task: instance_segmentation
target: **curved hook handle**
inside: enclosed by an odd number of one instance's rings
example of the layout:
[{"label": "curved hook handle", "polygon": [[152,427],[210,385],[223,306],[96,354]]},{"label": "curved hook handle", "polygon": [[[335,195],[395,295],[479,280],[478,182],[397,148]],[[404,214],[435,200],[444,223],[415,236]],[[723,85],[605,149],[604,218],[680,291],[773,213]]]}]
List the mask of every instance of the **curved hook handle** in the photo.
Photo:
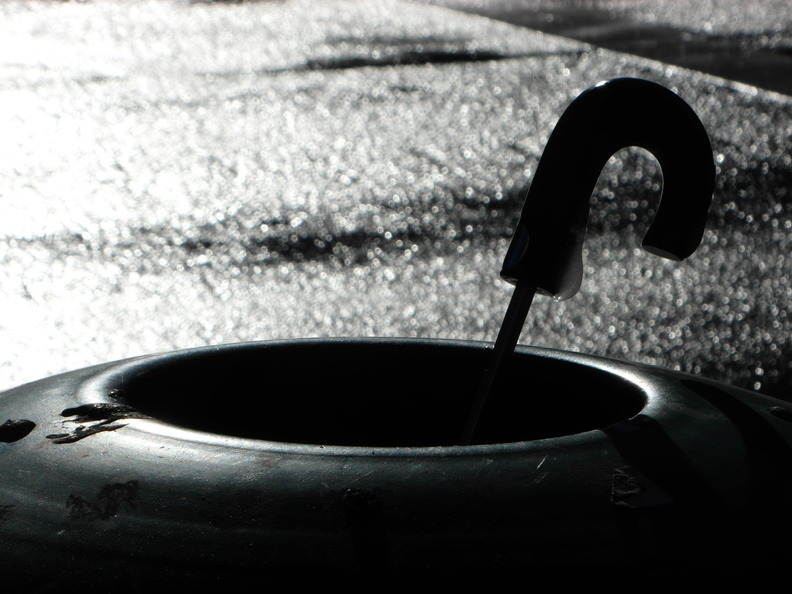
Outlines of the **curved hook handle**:
[{"label": "curved hook handle", "polygon": [[547,143],[526,198],[518,225],[504,261],[500,276],[513,284],[525,284],[535,287],[537,291],[561,299],[571,298],[582,284],[582,245],[585,234],[591,194],[605,162],[617,151],[628,146],[642,147],[654,155],[663,169],[663,191],[661,203],[642,243],[647,252],[679,261],[692,254],[700,244],[714,187],[715,172],[710,141],[700,120],[684,100],[661,85],[641,79],[619,78],[593,86],[574,100],[560,118]]}]

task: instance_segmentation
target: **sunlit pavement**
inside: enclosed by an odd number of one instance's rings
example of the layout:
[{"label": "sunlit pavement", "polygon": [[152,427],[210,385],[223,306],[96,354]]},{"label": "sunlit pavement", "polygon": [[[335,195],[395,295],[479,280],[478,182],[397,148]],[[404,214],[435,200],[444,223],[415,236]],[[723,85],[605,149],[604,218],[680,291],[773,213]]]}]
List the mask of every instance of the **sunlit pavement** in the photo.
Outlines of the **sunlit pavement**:
[{"label": "sunlit pavement", "polygon": [[432,5],[399,2],[266,2],[213,5],[176,2],[97,2],[86,3],[0,2],[0,346],[0,388],[99,362],[152,352],[229,342],[322,336],[408,336],[493,340],[511,290],[496,277],[521,201],[551,128],[567,103],[591,84],[616,76],[639,76],[673,88],[694,107],[710,132],[719,173],[705,242],[689,262],[670,263],[644,253],[638,246],[659,195],[661,177],[655,162],[638,151],[621,151],[604,172],[593,198],[582,290],[566,302],[536,299],[521,342],[664,365],[779,395],[792,396],[791,272],[792,99],[784,95]]}]

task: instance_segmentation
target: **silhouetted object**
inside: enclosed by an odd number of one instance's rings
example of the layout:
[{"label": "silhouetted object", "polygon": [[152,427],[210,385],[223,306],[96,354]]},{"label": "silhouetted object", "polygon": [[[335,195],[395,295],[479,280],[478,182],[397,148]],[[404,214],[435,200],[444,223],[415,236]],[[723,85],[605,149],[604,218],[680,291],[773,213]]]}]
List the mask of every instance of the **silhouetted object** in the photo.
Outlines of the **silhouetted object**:
[{"label": "silhouetted object", "polygon": [[642,246],[651,253],[674,260],[681,260],[691,255],[700,244],[714,187],[715,171],[709,137],[698,117],[684,100],[661,85],[644,80],[623,78],[602,83],[582,93],[563,113],[548,141],[527,194],[520,219],[504,261],[500,276],[513,284],[525,284],[535,287],[538,292],[567,300],[578,291],[582,281],[582,246],[586,229],[591,195],[603,167],[615,152],[629,146],[642,147],[654,155],[662,166],[663,180],[662,198]]},{"label": "silhouetted object", "polygon": [[[0,395],[0,416],[35,421],[29,434],[0,445],[0,561],[3,591],[60,591],[76,582],[81,592],[112,592],[130,581],[140,587],[162,583],[218,592],[260,585],[263,571],[279,569],[519,568],[539,573],[567,568],[623,579],[673,571],[708,575],[739,568],[766,571],[787,566],[792,518],[784,512],[792,492],[792,408],[788,403],[679,372],[561,351],[519,347],[504,367],[504,385],[512,399],[497,399],[486,409],[474,446],[454,446],[465,412],[459,400],[470,401],[488,350],[482,343],[377,338],[308,340],[216,346],[104,364],[27,384]],[[417,381],[392,381],[408,370]]]},{"label": "silhouetted object", "polygon": [[516,286],[477,397],[472,407],[459,444],[470,443],[482,409],[496,382],[501,361],[514,350],[535,292],[562,300],[573,297],[582,283],[582,247],[586,230],[591,194],[604,165],[616,151],[629,146],[638,146],[650,151],[660,163],[663,173],[663,193],[660,205],[643,241],[643,247],[651,253],[674,260],[681,260],[691,255],[700,244],[715,182],[715,171],[709,138],[699,118],[684,100],[661,85],[641,79],[621,78],[599,84],[586,91],[573,101],[560,118],[548,141],[527,194],[520,219],[503,264],[501,276]]}]

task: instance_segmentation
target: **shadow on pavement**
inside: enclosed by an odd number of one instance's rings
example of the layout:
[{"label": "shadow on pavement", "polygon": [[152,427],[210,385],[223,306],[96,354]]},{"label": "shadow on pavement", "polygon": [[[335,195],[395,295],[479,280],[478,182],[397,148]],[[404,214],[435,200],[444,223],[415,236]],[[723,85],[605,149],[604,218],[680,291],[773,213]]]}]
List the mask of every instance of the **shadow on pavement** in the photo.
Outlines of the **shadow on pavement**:
[{"label": "shadow on pavement", "polygon": [[740,34],[706,32],[680,29],[666,25],[641,22],[604,10],[559,7],[551,10],[526,9],[512,6],[506,11],[500,6],[485,4],[474,8],[466,6],[457,9],[520,26],[574,39],[607,49],[632,54],[699,71],[792,96],[792,47],[789,34],[744,33]]}]

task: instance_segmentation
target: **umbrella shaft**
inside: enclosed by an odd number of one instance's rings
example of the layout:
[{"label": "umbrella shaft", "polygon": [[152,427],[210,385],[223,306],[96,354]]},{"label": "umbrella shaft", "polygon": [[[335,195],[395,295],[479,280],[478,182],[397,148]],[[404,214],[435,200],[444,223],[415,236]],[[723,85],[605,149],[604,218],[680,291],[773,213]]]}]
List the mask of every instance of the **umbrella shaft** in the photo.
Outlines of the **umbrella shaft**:
[{"label": "umbrella shaft", "polygon": [[508,308],[501,326],[486,369],[475,398],[471,406],[466,423],[459,445],[469,445],[475,432],[480,416],[488,397],[496,383],[500,367],[503,361],[509,358],[517,343],[536,290],[534,286],[522,283],[518,283],[512,295]]}]

